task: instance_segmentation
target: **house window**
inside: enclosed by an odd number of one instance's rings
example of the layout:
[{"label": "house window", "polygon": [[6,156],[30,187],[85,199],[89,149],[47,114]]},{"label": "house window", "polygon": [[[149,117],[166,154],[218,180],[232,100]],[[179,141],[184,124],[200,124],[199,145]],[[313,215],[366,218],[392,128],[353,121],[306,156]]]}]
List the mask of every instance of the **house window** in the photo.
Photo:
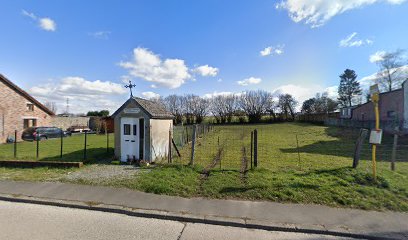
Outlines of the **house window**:
[{"label": "house window", "polygon": [[130,135],[131,133],[131,125],[129,124],[125,124],[123,125],[124,127],[124,135]]},{"label": "house window", "polygon": [[36,127],[37,125],[37,119],[24,119],[23,124],[24,129],[31,127]]},{"label": "house window", "polygon": [[387,113],[387,117],[390,118],[395,118],[396,116],[396,112],[394,111],[388,111]]},{"label": "house window", "polygon": [[27,111],[34,111],[34,104],[30,103],[27,103],[26,106]]}]

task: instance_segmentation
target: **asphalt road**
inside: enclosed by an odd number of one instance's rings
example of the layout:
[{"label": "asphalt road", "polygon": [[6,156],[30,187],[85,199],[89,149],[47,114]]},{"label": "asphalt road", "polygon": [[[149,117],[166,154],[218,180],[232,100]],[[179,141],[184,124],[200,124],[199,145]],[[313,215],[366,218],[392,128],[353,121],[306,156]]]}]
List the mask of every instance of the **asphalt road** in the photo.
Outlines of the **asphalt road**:
[{"label": "asphalt road", "polygon": [[253,239],[261,240],[266,239],[345,239],[337,237],[297,233],[277,232],[200,224],[134,217],[118,214],[50,206],[0,201],[0,239],[16,240],[19,239],[39,240],[58,239],[64,240],[79,239],[83,240],[92,239],[114,239],[118,240],[125,239],[147,239],[186,240],[195,239],[216,240],[220,239],[224,240]]}]

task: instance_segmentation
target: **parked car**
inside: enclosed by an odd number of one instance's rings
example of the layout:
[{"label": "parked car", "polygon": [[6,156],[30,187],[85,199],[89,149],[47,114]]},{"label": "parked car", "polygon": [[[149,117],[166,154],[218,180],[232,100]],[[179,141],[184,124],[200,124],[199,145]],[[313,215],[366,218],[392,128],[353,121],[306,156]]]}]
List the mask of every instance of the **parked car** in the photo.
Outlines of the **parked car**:
[{"label": "parked car", "polygon": [[70,135],[70,134],[57,127],[31,127],[24,130],[22,135],[22,139],[28,141],[40,140],[44,140],[52,138],[60,138],[61,136],[65,137]]},{"label": "parked car", "polygon": [[72,126],[68,128],[67,131],[69,131],[71,133],[82,133],[86,131],[89,132],[90,130],[90,128],[86,126]]}]

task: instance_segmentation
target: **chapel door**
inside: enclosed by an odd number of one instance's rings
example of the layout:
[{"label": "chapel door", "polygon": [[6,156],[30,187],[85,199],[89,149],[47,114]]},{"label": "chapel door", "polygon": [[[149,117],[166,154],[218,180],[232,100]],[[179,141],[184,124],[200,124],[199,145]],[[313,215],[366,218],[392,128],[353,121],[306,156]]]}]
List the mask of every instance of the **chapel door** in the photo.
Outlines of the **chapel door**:
[{"label": "chapel door", "polygon": [[124,162],[135,160],[139,159],[139,119],[137,118],[122,118],[121,121],[121,161]]}]

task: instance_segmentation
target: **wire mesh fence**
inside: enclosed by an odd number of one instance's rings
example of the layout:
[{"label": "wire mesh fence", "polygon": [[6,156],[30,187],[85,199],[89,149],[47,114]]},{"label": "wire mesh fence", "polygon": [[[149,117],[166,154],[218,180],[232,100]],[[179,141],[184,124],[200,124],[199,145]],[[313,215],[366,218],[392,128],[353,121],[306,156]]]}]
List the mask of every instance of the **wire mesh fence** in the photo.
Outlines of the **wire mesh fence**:
[{"label": "wire mesh fence", "polygon": [[75,134],[71,136],[62,136],[57,138],[41,139],[35,139],[32,141],[23,141],[0,145],[0,160],[28,160],[51,161],[65,161],[70,162],[74,161],[91,162],[104,159],[108,159],[112,157],[114,153],[114,134],[87,134],[84,133],[80,134]]},{"label": "wire mesh fence", "polygon": [[[219,168],[225,170],[234,170],[249,169],[254,160],[254,146],[250,135],[256,128],[258,133],[257,144],[258,166],[267,169],[274,171],[319,171],[337,168],[352,167],[358,135],[360,129],[315,126],[306,124],[265,124],[263,125],[231,125],[225,126],[219,125],[211,126],[209,131],[197,137],[194,154],[194,163],[204,168]],[[384,135],[382,144],[377,146],[377,167],[379,173],[390,169],[394,145],[392,135]],[[401,138],[395,149],[395,160],[397,170],[400,163],[404,165],[402,171],[407,170],[408,160],[408,138]],[[368,143],[368,137],[365,137],[361,148],[359,168],[372,172],[372,145]],[[190,162],[192,155],[192,141],[179,144],[181,157],[174,156],[175,162],[186,164]],[[188,138],[192,140],[192,133]],[[192,132],[187,129],[183,132]]]}]

